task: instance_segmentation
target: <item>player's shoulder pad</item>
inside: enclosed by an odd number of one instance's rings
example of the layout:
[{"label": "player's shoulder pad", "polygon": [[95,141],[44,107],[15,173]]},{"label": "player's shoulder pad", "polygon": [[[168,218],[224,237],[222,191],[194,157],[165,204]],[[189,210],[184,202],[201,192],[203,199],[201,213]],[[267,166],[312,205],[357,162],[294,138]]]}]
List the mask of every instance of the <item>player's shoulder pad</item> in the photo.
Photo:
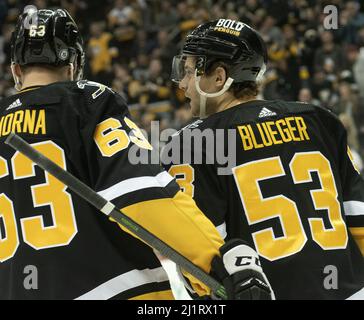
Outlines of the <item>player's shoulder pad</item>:
[{"label": "player's shoulder pad", "polygon": [[102,96],[103,95],[114,95],[116,94],[112,89],[107,86],[97,82],[86,80],[81,80],[76,82],[75,81],[75,86],[79,89],[83,90],[86,95],[90,97],[90,99],[95,100]]},{"label": "player's shoulder pad", "polygon": [[113,90],[109,87],[103,84],[97,82],[85,80],[76,81],[75,84],[78,90],[81,90],[85,98],[87,105],[92,108],[95,106],[99,107],[100,105],[107,104],[111,101],[114,102],[111,104],[122,108],[126,108],[127,106],[126,98]]},{"label": "player's shoulder pad", "polygon": [[271,100],[258,100],[249,102],[241,107],[227,109],[224,114],[217,119],[220,123],[216,124],[221,126],[221,123],[226,127],[233,128],[244,123],[268,121],[275,121],[276,119],[288,116],[297,116],[309,113],[315,113],[315,106],[305,103],[293,101]]},{"label": "player's shoulder pad", "polygon": [[315,105],[315,109],[316,111],[325,115],[330,118],[332,118],[338,121],[340,121],[338,116],[330,109],[329,108],[317,105]]},{"label": "player's shoulder pad", "polygon": [[275,102],[274,100],[275,107],[276,105],[280,109],[283,114],[300,114],[304,113],[313,112],[315,111],[315,106],[311,104],[298,101],[288,101],[276,100]]},{"label": "player's shoulder pad", "polygon": [[21,108],[29,106],[46,106],[61,103],[62,97],[68,92],[66,91],[48,87],[50,86],[40,87],[40,90],[34,90],[22,92],[16,94],[11,96],[0,99],[0,109],[5,108],[5,110],[11,110],[14,108]]},{"label": "player's shoulder pad", "polygon": [[295,102],[291,102],[279,101],[279,104],[286,107],[287,113],[293,114],[316,113],[323,123],[332,126],[336,126],[343,127],[343,126],[338,116],[334,113],[329,108],[317,105],[297,101]]},{"label": "player's shoulder pad", "polygon": [[338,115],[336,115],[333,111],[328,108],[320,106],[316,106],[316,112],[318,113],[319,117],[324,125],[327,129],[331,128],[332,132],[336,135],[341,134],[346,131],[344,124],[343,124]]}]

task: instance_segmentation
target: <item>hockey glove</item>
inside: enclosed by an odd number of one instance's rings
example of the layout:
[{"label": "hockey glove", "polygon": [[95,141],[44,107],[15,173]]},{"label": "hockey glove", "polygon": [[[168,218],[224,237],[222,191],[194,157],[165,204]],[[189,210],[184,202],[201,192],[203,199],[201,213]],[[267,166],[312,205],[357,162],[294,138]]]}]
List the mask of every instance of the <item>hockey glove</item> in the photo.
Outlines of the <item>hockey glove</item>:
[{"label": "hockey glove", "polygon": [[224,244],[220,249],[221,257],[215,256],[212,261],[212,270],[211,274],[221,281],[227,292],[228,300],[275,300],[273,291],[261,267],[259,257],[256,251],[251,248],[247,243],[239,239],[232,239]]}]

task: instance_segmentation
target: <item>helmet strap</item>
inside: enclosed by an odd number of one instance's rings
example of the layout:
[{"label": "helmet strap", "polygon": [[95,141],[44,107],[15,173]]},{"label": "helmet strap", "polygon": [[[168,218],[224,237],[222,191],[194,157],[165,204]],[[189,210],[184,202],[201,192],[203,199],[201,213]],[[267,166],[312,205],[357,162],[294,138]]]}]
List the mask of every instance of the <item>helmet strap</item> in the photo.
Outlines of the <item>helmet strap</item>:
[{"label": "helmet strap", "polygon": [[196,75],[195,80],[195,85],[196,89],[200,96],[200,117],[201,119],[206,118],[206,106],[207,98],[212,98],[217,97],[225,93],[230,87],[234,80],[233,78],[229,77],[226,81],[223,87],[220,91],[213,93],[207,93],[203,91],[200,87],[200,84],[201,76],[197,76],[197,70],[195,74]]},{"label": "helmet strap", "polygon": [[257,82],[261,82],[264,78],[263,76],[266,70],[266,66],[267,65],[263,64],[257,76],[256,80]]},{"label": "helmet strap", "polygon": [[13,78],[15,84],[14,87],[17,91],[21,91],[22,85],[22,84],[19,77],[16,74],[15,69],[15,65],[13,62],[11,65],[11,70]]},{"label": "helmet strap", "polygon": [[74,81],[75,77],[74,71],[75,67],[74,69],[74,65],[73,63],[69,63],[70,69],[71,78],[70,81]]}]

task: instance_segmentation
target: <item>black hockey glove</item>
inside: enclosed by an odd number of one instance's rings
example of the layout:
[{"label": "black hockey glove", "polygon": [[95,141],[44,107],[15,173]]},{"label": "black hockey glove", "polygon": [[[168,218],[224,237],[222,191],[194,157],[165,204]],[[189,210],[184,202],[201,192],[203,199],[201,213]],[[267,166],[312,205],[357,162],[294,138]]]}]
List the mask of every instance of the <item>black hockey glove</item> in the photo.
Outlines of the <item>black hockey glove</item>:
[{"label": "black hockey glove", "polygon": [[223,245],[220,249],[221,257],[215,256],[212,261],[212,270],[211,274],[219,280],[225,286],[229,300],[271,300],[275,299],[273,291],[261,267],[259,257],[256,251],[243,241],[239,239],[232,239]]}]

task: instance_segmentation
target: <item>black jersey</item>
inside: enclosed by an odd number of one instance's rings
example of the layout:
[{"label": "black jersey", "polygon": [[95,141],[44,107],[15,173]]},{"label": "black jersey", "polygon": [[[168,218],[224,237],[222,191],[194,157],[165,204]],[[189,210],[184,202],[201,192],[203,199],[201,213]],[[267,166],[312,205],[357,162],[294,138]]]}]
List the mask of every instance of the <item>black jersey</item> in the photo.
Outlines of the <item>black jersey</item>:
[{"label": "black jersey", "polygon": [[325,109],[302,103],[277,101],[252,101],[234,107],[194,122],[183,129],[166,145],[162,157],[165,166],[180,184],[181,188],[193,197],[199,207],[212,221],[226,239],[242,238],[252,245],[260,255],[263,268],[278,299],[329,299],[364,298],[364,258],[364,183],[351,159],[350,151],[347,145],[345,129],[336,117]]},{"label": "black jersey", "polygon": [[[222,242],[211,223],[201,214],[202,220],[195,223],[189,216],[201,213],[181,191],[172,177],[158,165],[145,165],[134,163],[130,156],[132,148],[148,151],[152,148],[130,117],[124,100],[110,89],[100,84],[86,81],[57,83],[37,88],[29,88],[0,102],[0,299],[162,299],[173,298],[166,273],[150,248],[124,231],[52,176],[42,170],[21,154],[3,143],[10,131],[18,133],[39,151],[80,179],[139,223],[208,272],[210,260],[217,252]],[[184,225],[184,229],[172,230],[177,225]]]}]

